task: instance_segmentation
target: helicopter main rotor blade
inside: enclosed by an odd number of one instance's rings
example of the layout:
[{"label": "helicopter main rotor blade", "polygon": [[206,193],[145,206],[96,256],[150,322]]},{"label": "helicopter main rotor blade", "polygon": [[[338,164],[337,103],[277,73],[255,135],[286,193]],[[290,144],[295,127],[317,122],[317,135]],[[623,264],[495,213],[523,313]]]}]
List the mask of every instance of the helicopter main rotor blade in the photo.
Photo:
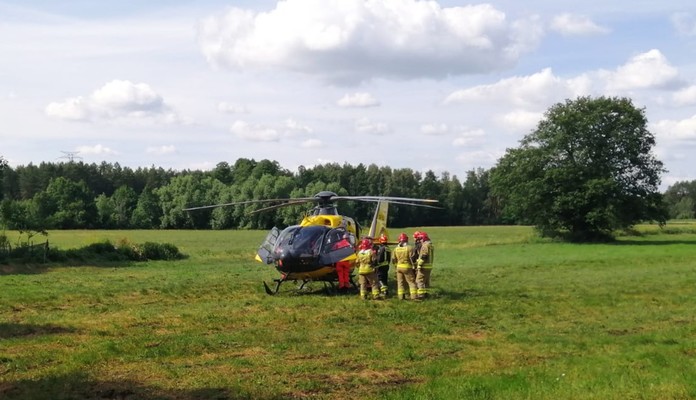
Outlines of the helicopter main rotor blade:
[{"label": "helicopter main rotor blade", "polygon": [[257,213],[275,209],[292,206],[304,204],[315,201],[315,199],[310,199],[312,200],[291,201],[284,203],[274,205],[261,208],[250,212],[249,214],[255,214]]},{"label": "helicopter main rotor blade", "polygon": [[443,209],[443,207],[440,207],[427,204],[413,203],[409,202],[391,201],[387,201],[392,204],[413,206],[418,207],[428,208],[437,209]]},{"label": "helicopter main rotor blade", "polygon": [[305,197],[303,198],[289,198],[267,199],[252,200],[235,202],[217,204],[184,208],[183,211],[188,211],[221,207],[252,204],[259,203],[286,202],[294,202],[298,201],[303,202],[316,201],[316,198],[312,197]]},{"label": "helicopter main rotor blade", "polygon": [[439,201],[435,199],[409,198],[403,197],[381,196],[336,196],[331,200],[347,200],[364,201],[371,202],[386,201],[395,203],[397,202],[401,202],[405,204],[424,203],[438,203]]},{"label": "helicopter main rotor blade", "polygon": [[194,207],[190,207],[182,209],[184,211],[188,211],[206,209],[221,207],[239,205],[250,204],[260,202],[257,200],[251,200],[247,201],[237,202],[224,203],[212,205],[198,206]]},{"label": "helicopter main rotor blade", "polygon": [[430,199],[400,197],[386,196],[339,196],[332,192],[321,192],[316,195],[311,197],[289,198],[263,199],[224,203],[211,205],[188,207],[183,209],[183,211],[189,211],[241,205],[274,203],[281,202],[279,204],[268,206],[252,212],[253,213],[306,203],[313,202],[317,202],[324,205],[329,205],[336,201],[343,200],[373,202],[385,201],[396,204],[408,205],[432,208],[440,208],[433,206],[429,206],[429,204],[438,203],[438,200]]}]

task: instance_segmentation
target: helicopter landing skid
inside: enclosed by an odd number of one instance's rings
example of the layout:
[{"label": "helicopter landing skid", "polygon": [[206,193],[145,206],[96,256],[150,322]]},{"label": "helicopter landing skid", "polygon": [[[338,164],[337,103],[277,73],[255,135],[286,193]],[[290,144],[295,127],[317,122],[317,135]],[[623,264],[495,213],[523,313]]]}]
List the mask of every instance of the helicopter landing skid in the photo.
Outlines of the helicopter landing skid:
[{"label": "helicopter landing skid", "polygon": [[[277,294],[282,283],[288,281],[285,279],[274,279],[275,284],[275,288],[273,289],[264,281],[263,281],[265,292],[270,295],[274,295]],[[310,280],[305,279],[297,289],[299,291],[303,290],[306,284],[312,281]],[[297,282],[297,280],[294,281]]]},{"label": "helicopter landing skid", "polygon": [[[273,295],[277,294],[282,283],[288,281],[284,279],[274,279],[275,287],[271,288],[264,280],[263,283],[265,291],[268,295]],[[334,294],[338,293],[334,282],[330,281],[322,281],[324,285],[324,290],[328,293]],[[310,279],[303,279],[299,285],[296,289],[298,291],[302,291],[306,285],[314,281]],[[357,288],[357,287],[351,278],[351,284],[353,288]]]},{"label": "helicopter landing skid", "polygon": [[272,290],[265,281],[263,281],[264,288],[266,293],[269,295],[274,295],[278,293],[280,286],[284,280],[280,279],[274,279],[275,284],[276,283],[275,288],[276,289]]}]

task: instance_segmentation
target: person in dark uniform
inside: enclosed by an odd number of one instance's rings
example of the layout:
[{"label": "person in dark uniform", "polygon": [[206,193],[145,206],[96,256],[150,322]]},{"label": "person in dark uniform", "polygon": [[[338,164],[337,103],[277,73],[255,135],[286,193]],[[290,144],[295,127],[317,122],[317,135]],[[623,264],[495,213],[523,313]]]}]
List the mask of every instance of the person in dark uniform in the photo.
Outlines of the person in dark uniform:
[{"label": "person in dark uniform", "polygon": [[381,234],[375,247],[376,253],[376,266],[381,293],[385,298],[388,294],[388,275],[391,259],[391,250],[388,245],[388,238],[385,234]]}]

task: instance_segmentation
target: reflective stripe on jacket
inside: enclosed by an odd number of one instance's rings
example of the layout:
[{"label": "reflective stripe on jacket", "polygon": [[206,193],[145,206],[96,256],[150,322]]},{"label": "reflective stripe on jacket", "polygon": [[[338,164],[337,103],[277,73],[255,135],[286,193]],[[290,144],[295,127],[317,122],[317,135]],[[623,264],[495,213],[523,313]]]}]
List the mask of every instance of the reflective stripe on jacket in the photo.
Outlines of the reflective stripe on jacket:
[{"label": "reflective stripe on jacket", "polygon": [[369,248],[365,250],[360,250],[357,256],[357,260],[359,268],[358,269],[358,273],[362,275],[369,274],[374,272],[373,261],[373,252]]},{"label": "reflective stripe on jacket", "polygon": [[420,247],[418,255],[418,260],[422,260],[421,268],[431,269],[433,268],[434,254],[434,247],[431,241],[423,241]]},{"label": "reflective stripe on jacket", "polygon": [[412,250],[411,246],[407,244],[401,245],[401,244],[392,251],[392,263],[396,265],[397,268],[413,268],[410,257]]}]

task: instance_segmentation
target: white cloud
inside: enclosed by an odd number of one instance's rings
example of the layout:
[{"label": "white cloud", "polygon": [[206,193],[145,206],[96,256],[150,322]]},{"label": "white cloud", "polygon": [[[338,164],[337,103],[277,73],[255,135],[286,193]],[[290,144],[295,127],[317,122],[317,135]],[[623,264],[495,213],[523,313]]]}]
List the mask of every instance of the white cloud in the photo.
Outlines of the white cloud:
[{"label": "white cloud", "polygon": [[111,119],[127,117],[137,118],[159,116],[167,120],[177,119],[164,103],[163,98],[148,85],[144,83],[133,83],[129,81],[113,80],[96,90],[88,97],[79,97],[69,98],[61,102],[52,102],[46,107],[45,111],[48,116],[69,120],[84,121],[99,119]]},{"label": "white cloud", "polygon": [[309,139],[302,142],[301,147],[306,148],[319,148],[324,147],[324,145],[322,141],[317,139]]},{"label": "white cloud", "polygon": [[248,111],[246,107],[245,106],[233,104],[225,102],[220,102],[218,105],[218,111],[225,113],[234,114],[241,114],[248,113]]},{"label": "white cloud", "polygon": [[443,123],[438,124],[427,124],[421,125],[420,130],[424,135],[436,136],[441,135],[445,135],[449,133],[449,127]]},{"label": "white cloud", "polygon": [[650,125],[652,131],[654,131],[657,137],[658,141],[674,142],[675,141],[696,141],[696,115],[694,115],[689,118],[681,120],[662,120]]},{"label": "white cloud", "polygon": [[[194,120],[188,116],[182,115],[172,111],[168,112],[165,112],[159,115],[152,116],[158,122],[171,125],[194,125]],[[147,116],[146,114],[141,116]]]},{"label": "white cloud", "polygon": [[261,125],[251,125],[244,121],[238,120],[231,125],[230,131],[238,137],[242,139],[250,141],[271,142],[279,141],[281,138],[281,134],[275,129]]},{"label": "white cloud", "polygon": [[447,96],[444,101],[445,104],[462,103],[476,103],[485,101],[498,104],[502,102],[518,106],[540,108],[567,97],[575,97],[574,88],[569,82],[555,76],[550,68],[546,68],[539,72],[526,76],[506,78],[494,84],[482,85],[456,91]]},{"label": "white cloud", "polygon": [[98,155],[117,155],[118,153],[110,148],[99,144],[92,146],[78,146],[76,150],[79,154]]},{"label": "white cloud", "polygon": [[293,119],[289,118],[278,124],[274,124],[270,125],[249,123],[242,120],[237,120],[230,126],[230,131],[238,137],[245,140],[256,142],[277,142],[283,139],[297,136],[297,134],[308,134],[313,132],[312,128]]},{"label": "white cloud", "polygon": [[278,3],[273,10],[258,13],[233,7],[222,14],[210,16],[199,23],[198,36],[200,47],[207,60],[214,65],[234,69],[257,69],[280,68],[319,76],[334,82],[353,83],[379,77],[407,79],[424,77],[435,78],[505,69],[513,66],[522,53],[536,46],[542,33],[535,18],[524,21],[510,21],[504,13],[488,4],[442,7],[435,1],[401,0],[381,1],[348,0],[287,0]]},{"label": "white cloud", "polygon": [[474,146],[482,143],[485,136],[485,131],[482,129],[467,129],[460,132],[458,136],[453,140],[452,145],[457,147],[461,147]]},{"label": "white cloud", "polygon": [[[601,70],[591,71],[566,79],[556,76],[549,67],[531,75],[506,78],[492,84],[480,85],[452,92],[444,99],[443,104],[455,104],[459,103],[474,104],[486,103],[492,105],[507,104],[527,109],[526,111],[537,112],[565,99],[588,95],[605,95],[617,92],[624,92],[637,89],[667,89],[679,87],[683,83],[676,68],[672,66],[659,50],[651,50],[633,57],[613,71]],[[686,102],[692,99],[692,89],[688,88],[675,94],[675,102]],[[515,125],[514,120],[533,118],[532,114],[525,116],[518,113],[511,114],[505,119]]]},{"label": "white cloud", "polygon": [[366,118],[362,118],[355,122],[355,127],[356,131],[360,133],[380,135],[385,135],[391,133],[391,130],[388,124],[384,123],[375,123]]},{"label": "white cloud", "polygon": [[107,112],[160,112],[163,108],[163,98],[158,94],[148,85],[144,83],[135,83],[125,80],[114,80],[93,92],[91,99],[92,104],[96,107],[104,109]]},{"label": "white cloud", "polygon": [[612,90],[625,90],[655,88],[666,88],[676,86],[680,84],[677,69],[671,65],[660,51],[655,49],[637,55],[633,57],[625,64],[619,67],[614,72],[602,72],[607,82],[607,89]]},{"label": "white cloud", "polygon": [[680,35],[687,36],[696,36],[696,18],[692,13],[680,12],[672,15],[671,19],[674,26],[677,31]]},{"label": "white cloud", "polygon": [[173,145],[163,145],[161,146],[155,146],[147,147],[146,149],[146,154],[161,155],[172,154],[176,153],[176,147]]},{"label": "white cloud", "polygon": [[457,162],[466,166],[471,169],[480,167],[485,168],[489,168],[493,166],[502,155],[503,154],[496,154],[489,151],[479,150],[477,151],[473,151],[460,153],[456,158]]},{"label": "white cloud", "polygon": [[596,24],[589,18],[587,16],[566,13],[553,17],[550,27],[551,29],[565,36],[583,36],[605,34],[609,32],[609,30]]},{"label": "white cloud", "polygon": [[675,104],[680,106],[687,105],[692,105],[696,104],[696,85],[692,85],[682,89],[674,93],[672,97]]},{"label": "white cloud", "polygon": [[306,125],[304,125],[292,119],[286,119],[284,123],[284,126],[288,131],[293,132],[302,132],[309,133],[314,132],[312,128]]},{"label": "white cloud", "polygon": [[543,117],[543,113],[539,112],[532,112],[521,110],[516,110],[504,114],[500,121],[502,125],[515,132],[520,132],[527,133],[536,127],[538,123]]},{"label": "white cloud", "polygon": [[359,93],[348,94],[344,95],[337,103],[340,107],[357,107],[362,108],[379,106],[380,102],[369,93],[365,92],[357,92]]},{"label": "white cloud", "polygon": [[46,107],[45,111],[47,116],[68,120],[80,121],[89,119],[90,115],[89,107],[84,98],[80,97],[67,99],[62,102],[52,102]]}]

